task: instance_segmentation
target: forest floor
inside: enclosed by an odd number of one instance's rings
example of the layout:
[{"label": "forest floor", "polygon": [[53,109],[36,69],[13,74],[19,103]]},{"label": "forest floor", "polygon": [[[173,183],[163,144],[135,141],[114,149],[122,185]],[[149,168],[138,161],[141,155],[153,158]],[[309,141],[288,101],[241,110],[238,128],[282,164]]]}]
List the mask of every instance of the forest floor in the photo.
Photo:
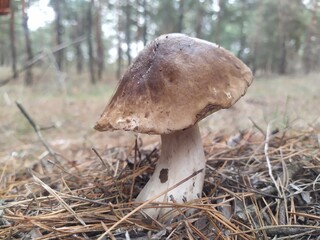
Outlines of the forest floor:
[{"label": "forest floor", "polygon": [[[30,89],[12,81],[0,89],[0,239],[12,238],[67,239],[71,237],[82,239],[96,238],[102,234],[112,239],[183,239],[252,239],[294,236],[298,239],[310,236],[317,236],[320,232],[320,217],[320,79],[319,74],[293,76],[257,78],[242,99],[231,109],[218,111],[200,123],[208,164],[203,198],[191,203],[177,205],[173,207],[184,217],[169,223],[143,220],[139,206],[132,201],[148,178],[159,155],[159,137],[122,132],[100,133],[93,130],[94,125],[113,92],[116,84],[99,83],[94,86],[83,83],[75,83],[76,79],[71,79],[65,87],[58,84],[40,83]],[[26,118],[16,106],[17,100],[41,129],[44,140],[54,153],[55,158],[49,153]],[[188,218],[182,214],[190,206],[197,209],[196,213]],[[104,161],[100,160],[93,148],[101,155]],[[275,175],[275,182],[270,175],[270,170]]]}]

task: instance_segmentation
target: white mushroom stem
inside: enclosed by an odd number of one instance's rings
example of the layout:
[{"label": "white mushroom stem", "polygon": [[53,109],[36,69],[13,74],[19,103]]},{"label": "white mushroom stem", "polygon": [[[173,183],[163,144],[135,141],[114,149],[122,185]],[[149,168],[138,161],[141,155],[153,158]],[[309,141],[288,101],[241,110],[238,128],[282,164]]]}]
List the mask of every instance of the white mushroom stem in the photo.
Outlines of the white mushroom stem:
[{"label": "white mushroom stem", "polygon": [[[161,156],[159,159],[153,174],[149,181],[137,197],[136,201],[139,202],[147,201],[158,194],[164,191],[190,176],[196,171],[202,169],[204,170],[194,177],[178,186],[172,190],[155,200],[155,202],[174,202],[181,203],[199,198],[201,195],[203,186],[206,160],[204,154],[203,147],[198,125],[196,125],[183,131],[179,131],[161,136],[162,145],[161,150]],[[148,208],[143,211],[153,218],[158,218],[170,210],[171,209],[159,208]]]}]

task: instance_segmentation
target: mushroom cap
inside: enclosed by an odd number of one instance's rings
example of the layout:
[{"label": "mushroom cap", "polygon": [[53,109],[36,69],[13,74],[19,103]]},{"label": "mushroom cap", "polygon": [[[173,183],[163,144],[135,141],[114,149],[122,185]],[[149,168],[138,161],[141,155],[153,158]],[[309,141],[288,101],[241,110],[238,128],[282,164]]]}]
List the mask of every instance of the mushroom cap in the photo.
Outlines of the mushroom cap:
[{"label": "mushroom cap", "polygon": [[157,38],[146,46],[139,54],[122,78],[114,95],[96,124],[95,129],[100,131],[115,130],[121,130],[152,134],[167,134],[178,130],[182,130],[190,127],[213,112],[230,107],[245,93],[252,80],[252,72],[243,62],[228,51],[217,45],[204,40],[194,38],[181,34],[166,34]]}]

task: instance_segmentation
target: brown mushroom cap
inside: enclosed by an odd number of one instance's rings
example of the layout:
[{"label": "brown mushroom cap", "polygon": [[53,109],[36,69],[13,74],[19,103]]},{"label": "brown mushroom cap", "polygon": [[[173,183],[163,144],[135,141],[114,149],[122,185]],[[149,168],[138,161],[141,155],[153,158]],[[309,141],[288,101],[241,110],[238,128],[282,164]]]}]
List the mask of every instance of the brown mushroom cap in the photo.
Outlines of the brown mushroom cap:
[{"label": "brown mushroom cap", "polygon": [[221,47],[209,42],[181,34],[167,34],[157,38],[144,48],[124,75],[114,95],[96,124],[95,129],[100,131],[115,130],[122,130],[153,134],[165,134],[190,127],[213,112],[232,106],[239,98],[245,94],[246,90],[252,81],[252,72],[245,64],[231,53]]}]

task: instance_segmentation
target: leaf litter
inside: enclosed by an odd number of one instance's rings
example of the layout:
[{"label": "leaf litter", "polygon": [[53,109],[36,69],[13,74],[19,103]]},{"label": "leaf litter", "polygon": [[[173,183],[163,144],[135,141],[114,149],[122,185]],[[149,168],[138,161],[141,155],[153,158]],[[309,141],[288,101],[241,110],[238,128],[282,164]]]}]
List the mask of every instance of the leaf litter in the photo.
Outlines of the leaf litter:
[{"label": "leaf litter", "polygon": [[[203,139],[207,162],[206,175],[202,198],[190,202],[180,203],[155,203],[151,201],[139,203],[133,201],[151,175],[160,154],[159,145],[145,145],[138,139],[133,147],[114,147],[106,149],[93,149],[80,147],[73,152],[83,161],[73,161],[62,156],[56,161],[50,157],[36,162],[27,169],[18,170],[10,169],[10,165],[2,165],[0,176],[0,239],[157,239],[315,239],[320,233],[320,130],[315,128],[309,131],[299,131],[291,129],[280,131],[271,131],[272,126],[268,126],[266,133],[256,128],[243,131],[232,136],[207,134]],[[171,215],[165,216],[166,220],[149,218],[141,209],[151,207],[172,207]],[[186,213],[189,208],[196,209],[190,216]]]}]

